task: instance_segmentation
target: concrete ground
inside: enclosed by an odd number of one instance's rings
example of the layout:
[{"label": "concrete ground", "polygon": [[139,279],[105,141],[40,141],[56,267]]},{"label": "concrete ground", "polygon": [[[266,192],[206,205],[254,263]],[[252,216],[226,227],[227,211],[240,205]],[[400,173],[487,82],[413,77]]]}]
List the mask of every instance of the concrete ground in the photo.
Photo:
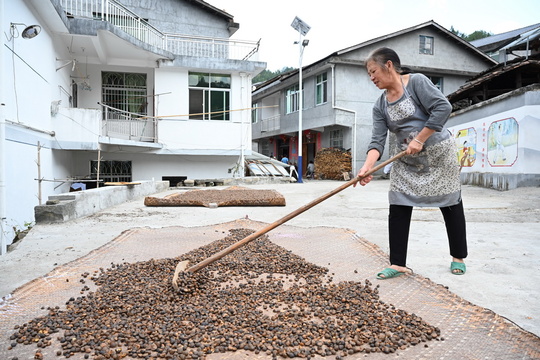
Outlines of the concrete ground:
[{"label": "concrete ground", "polygon": [[[521,188],[505,192],[464,185],[463,197],[467,220],[469,245],[469,256],[467,260],[467,273],[463,276],[452,275],[449,270],[450,259],[444,224],[439,209],[414,209],[409,248],[408,265],[417,273],[447,287],[452,292],[476,305],[489,309],[513,322],[528,331],[540,336],[540,203],[540,187]],[[27,236],[10,252],[0,259],[0,295],[7,299],[15,289],[34,279],[45,275],[57,266],[70,262],[107,243],[128,229],[143,227],[156,228],[175,226],[189,227],[216,224],[247,217],[253,220],[272,223],[300,207],[340,186],[344,182],[332,181],[305,180],[304,184],[272,184],[250,185],[251,189],[274,189],[286,197],[287,207],[226,207],[216,208],[194,207],[146,207],[141,199],[118,205],[90,216],[59,224],[41,224],[34,226]],[[348,188],[286,223],[303,228],[320,226],[352,229],[360,236],[377,245],[384,251],[388,252],[387,227],[388,204],[387,200],[388,180],[376,179],[365,187]],[[155,195],[159,197],[188,189],[172,189]],[[374,274],[382,269],[373,269]]]}]

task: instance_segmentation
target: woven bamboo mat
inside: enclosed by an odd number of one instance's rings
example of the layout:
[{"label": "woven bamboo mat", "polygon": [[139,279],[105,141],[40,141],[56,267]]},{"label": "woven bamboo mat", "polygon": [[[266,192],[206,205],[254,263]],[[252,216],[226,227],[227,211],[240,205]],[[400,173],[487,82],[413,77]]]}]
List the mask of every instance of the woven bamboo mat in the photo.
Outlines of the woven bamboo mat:
[{"label": "woven bamboo mat", "polygon": [[[381,300],[398,308],[417,315],[433,326],[440,328],[441,338],[416,345],[392,354],[372,353],[350,355],[347,359],[512,359],[540,359],[540,338],[524,330],[489,310],[470,303],[452,293],[445,288],[419,275],[407,275],[384,281],[375,280],[374,274],[387,264],[387,257],[379,248],[346,229],[326,228],[302,228],[290,226],[282,226],[269,233],[270,240],[317,265],[327,267],[335,282],[344,281],[355,281],[364,282],[366,278],[376,285],[380,285],[379,292]],[[106,245],[73,262],[60,266],[45,276],[34,280],[16,290],[11,298],[0,305],[0,359],[34,359],[35,345],[19,345],[11,350],[9,337],[17,326],[47,313],[47,307],[58,306],[62,308],[70,297],[81,296],[81,273],[91,273],[115,264],[165,258],[173,258],[219,239],[230,229],[236,228],[259,229],[267,224],[241,219],[232,222],[202,227],[173,227],[157,229],[137,228],[125,232]],[[270,359],[270,356],[242,351],[231,353],[207,355],[207,359]],[[43,359],[60,359],[56,354],[58,347],[52,346],[42,349]],[[70,359],[84,359],[84,354],[76,354]],[[88,280],[85,285],[95,290],[95,285]]]},{"label": "woven bamboo mat", "polygon": [[286,201],[284,196],[275,190],[256,190],[238,186],[232,186],[222,190],[210,189],[198,189],[171,194],[160,198],[149,196],[145,197],[144,204],[147,206],[199,206],[212,207],[235,206],[286,206]]}]

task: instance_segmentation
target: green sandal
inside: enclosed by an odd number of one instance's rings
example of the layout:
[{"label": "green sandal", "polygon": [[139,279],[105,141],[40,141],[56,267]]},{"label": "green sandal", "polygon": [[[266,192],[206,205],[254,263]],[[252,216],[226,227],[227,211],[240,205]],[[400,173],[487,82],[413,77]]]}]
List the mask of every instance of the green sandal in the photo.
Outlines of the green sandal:
[{"label": "green sandal", "polygon": [[465,274],[466,270],[466,266],[465,263],[457,262],[452,261],[451,264],[450,269],[453,275],[461,275]]},{"label": "green sandal", "polygon": [[400,276],[406,273],[402,272],[400,272],[394,269],[390,268],[386,268],[381,271],[382,272],[377,273],[377,279],[383,280],[392,278]]}]

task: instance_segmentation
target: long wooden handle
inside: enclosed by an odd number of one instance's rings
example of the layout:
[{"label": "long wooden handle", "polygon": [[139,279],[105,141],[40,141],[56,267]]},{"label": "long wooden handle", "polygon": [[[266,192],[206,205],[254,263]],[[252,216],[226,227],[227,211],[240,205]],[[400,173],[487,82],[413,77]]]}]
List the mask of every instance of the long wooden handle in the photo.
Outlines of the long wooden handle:
[{"label": "long wooden handle", "polygon": [[403,151],[376,166],[366,173],[361,177],[355,177],[337,188],[326,194],[297,209],[271,224],[257,231],[243,239],[231,245],[225,249],[217,253],[187,269],[188,272],[196,272],[243,246],[272,230],[311,208],[338,193],[362,179],[370,175],[407,154]]}]

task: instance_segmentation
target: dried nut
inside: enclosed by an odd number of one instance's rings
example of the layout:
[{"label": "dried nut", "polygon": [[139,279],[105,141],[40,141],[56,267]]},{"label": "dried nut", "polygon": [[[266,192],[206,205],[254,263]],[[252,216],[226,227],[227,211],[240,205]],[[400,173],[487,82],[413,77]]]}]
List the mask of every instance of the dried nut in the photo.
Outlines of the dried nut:
[{"label": "dried nut", "polygon": [[[434,339],[442,341],[439,329],[428,324],[420,318],[379,300],[378,289],[367,280],[363,283],[350,281],[334,283],[326,268],[309,263],[302,258],[269,241],[267,236],[263,236],[196,273],[181,272],[178,280],[179,292],[174,291],[171,280],[177,263],[186,259],[194,265],[254,232],[247,229],[232,229],[228,236],[174,259],[162,259],[133,263],[111,264],[110,268],[83,274],[82,278],[92,280],[97,287],[96,291],[67,301],[64,309],[49,307],[46,314],[16,327],[10,338],[13,347],[18,344],[36,344],[41,348],[56,346],[62,349],[55,352],[68,358],[79,353],[86,359],[122,359],[126,357],[144,359],[204,359],[207,354],[242,350],[265,354],[275,359],[279,356],[284,358],[326,356],[333,356],[338,359],[358,353],[379,352],[389,354],[416,344]],[[43,355],[39,349],[33,358],[42,359]],[[53,340],[51,334],[62,332]]]}]

